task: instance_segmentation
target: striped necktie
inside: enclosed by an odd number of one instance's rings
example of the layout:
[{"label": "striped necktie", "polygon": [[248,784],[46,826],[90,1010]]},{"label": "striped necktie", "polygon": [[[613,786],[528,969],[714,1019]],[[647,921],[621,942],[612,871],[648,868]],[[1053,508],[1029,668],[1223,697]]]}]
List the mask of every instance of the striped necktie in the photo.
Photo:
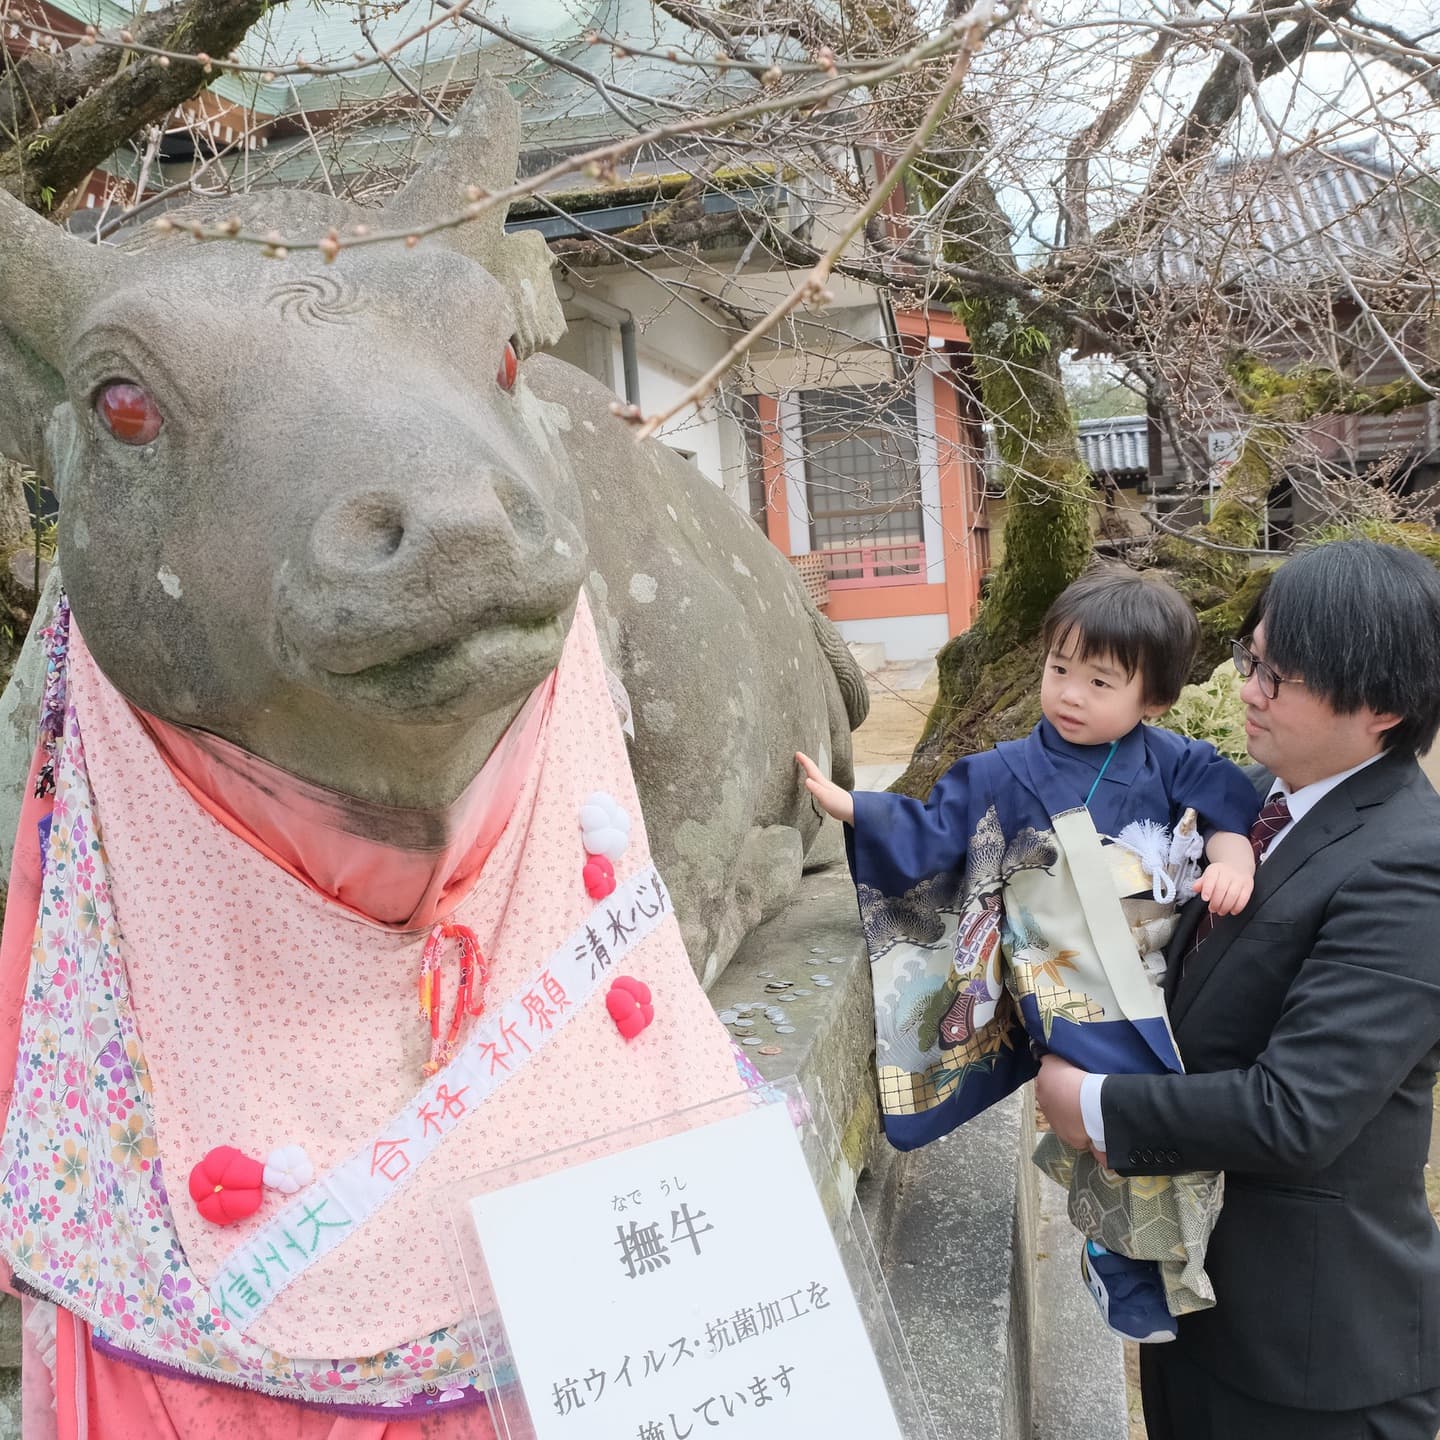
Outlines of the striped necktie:
[{"label": "striped necktie", "polygon": [[[1255,856],[1257,869],[1266,850],[1277,835],[1290,824],[1291,815],[1285,793],[1276,793],[1267,800],[1249,831],[1248,837]],[[1207,938],[1214,926],[1216,919],[1215,914],[1207,909],[1201,918],[1196,929],[1191,954]]]}]

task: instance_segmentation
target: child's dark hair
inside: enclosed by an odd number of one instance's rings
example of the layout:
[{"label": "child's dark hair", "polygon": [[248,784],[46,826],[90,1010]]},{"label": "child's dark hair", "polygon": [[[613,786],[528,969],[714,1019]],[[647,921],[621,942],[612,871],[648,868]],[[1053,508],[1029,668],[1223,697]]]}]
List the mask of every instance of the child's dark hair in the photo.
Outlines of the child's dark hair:
[{"label": "child's dark hair", "polygon": [[1047,653],[1065,648],[1074,636],[1081,661],[1108,655],[1130,676],[1141,675],[1143,703],[1148,706],[1171,706],[1183,687],[1200,640],[1200,628],[1192,607],[1172,586],[1157,577],[1132,571],[1118,564],[1093,567],[1064,590],[1047,611],[1041,633]]}]

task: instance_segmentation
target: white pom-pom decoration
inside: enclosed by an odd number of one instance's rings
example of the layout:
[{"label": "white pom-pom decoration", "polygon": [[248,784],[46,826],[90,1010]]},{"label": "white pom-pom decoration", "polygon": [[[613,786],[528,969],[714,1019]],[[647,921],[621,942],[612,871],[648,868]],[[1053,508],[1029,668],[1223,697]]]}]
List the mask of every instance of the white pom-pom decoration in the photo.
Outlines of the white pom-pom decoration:
[{"label": "white pom-pom decoration", "polygon": [[303,1147],[297,1144],[280,1146],[268,1156],[263,1172],[263,1183],[265,1187],[292,1196],[314,1179],[314,1167]]},{"label": "white pom-pom decoration", "polygon": [[604,856],[613,862],[619,861],[629,843],[630,817],[614,798],[605,792],[595,792],[590,795],[581,807],[580,818],[584,848],[588,854]]}]

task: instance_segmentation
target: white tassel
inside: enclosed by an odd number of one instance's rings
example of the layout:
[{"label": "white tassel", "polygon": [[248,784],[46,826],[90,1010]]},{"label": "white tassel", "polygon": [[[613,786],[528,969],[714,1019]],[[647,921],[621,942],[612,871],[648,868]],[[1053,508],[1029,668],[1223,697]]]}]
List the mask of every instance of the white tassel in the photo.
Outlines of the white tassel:
[{"label": "white tassel", "polygon": [[1136,855],[1152,879],[1152,893],[1156,903],[1168,905],[1185,895],[1199,872],[1199,862],[1203,853],[1203,839],[1198,830],[1198,817],[1194,808],[1185,811],[1172,834],[1164,825],[1148,820],[1134,821],[1124,827],[1115,842]]},{"label": "white tassel", "polygon": [[1170,904],[1176,899],[1175,883],[1167,868],[1167,863],[1172,844],[1172,838],[1167,827],[1155,821],[1141,820],[1127,824],[1116,839],[1116,843],[1136,856],[1152,879],[1152,893],[1157,903]]}]

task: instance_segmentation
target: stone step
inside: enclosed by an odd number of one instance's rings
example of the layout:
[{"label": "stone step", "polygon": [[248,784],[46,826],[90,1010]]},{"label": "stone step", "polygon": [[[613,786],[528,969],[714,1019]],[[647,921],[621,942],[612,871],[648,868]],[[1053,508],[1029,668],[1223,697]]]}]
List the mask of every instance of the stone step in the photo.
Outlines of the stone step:
[{"label": "stone step", "polygon": [[[835,854],[831,863],[804,876],[793,900],[778,914],[749,935],[708,993],[717,1012],[728,1013],[735,1004],[758,1004],[747,1036],[762,1043],[745,1047],[748,1057],[767,1080],[795,1076],[822,1098],[837,1131],[842,1200],[848,1209],[857,1183],[879,1143],[871,1059],[873,1052],[873,1016],[868,961],[860,929],[853,885],[838,853],[839,827],[811,852],[817,864],[825,851]],[[765,1007],[784,1011],[789,1033],[778,1033],[763,1012]],[[746,1032],[733,1027],[732,1036],[739,1040]],[[765,988],[791,981],[786,990]],[[804,991],[781,1003],[778,996]]]},{"label": "stone step", "polygon": [[1034,1353],[1034,1440],[1128,1440],[1128,1421],[1123,1341],[1106,1326],[1081,1278],[1079,1266],[1080,1236],[1068,1222],[1065,1191],[1044,1176],[1039,1176],[1039,1214],[1035,1258],[1037,1317]]},{"label": "stone step", "polygon": [[855,767],[855,789],[875,791],[887,790],[903,773],[906,767],[902,761],[876,764],[860,765]]},{"label": "stone step", "polygon": [[862,670],[873,673],[883,667],[886,662],[886,648],[882,642],[868,642],[850,641],[848,647],[852,656]]},{"label": "stone step", "polygon": [[862,1204],[876,1212],[873,1228],[881,1233],[882,1267],[933,1418],[935,1440],[1031,1440],[1031,1336],[1034,1318],[1033,1264],[1035,1195],[1038,1176],[1027,1159],[1034,1140],[1028,1089],[995,1106],[944,1139],[896,1159],[901,1178],[883,1177],[889,1198],[862,1186]]}]

